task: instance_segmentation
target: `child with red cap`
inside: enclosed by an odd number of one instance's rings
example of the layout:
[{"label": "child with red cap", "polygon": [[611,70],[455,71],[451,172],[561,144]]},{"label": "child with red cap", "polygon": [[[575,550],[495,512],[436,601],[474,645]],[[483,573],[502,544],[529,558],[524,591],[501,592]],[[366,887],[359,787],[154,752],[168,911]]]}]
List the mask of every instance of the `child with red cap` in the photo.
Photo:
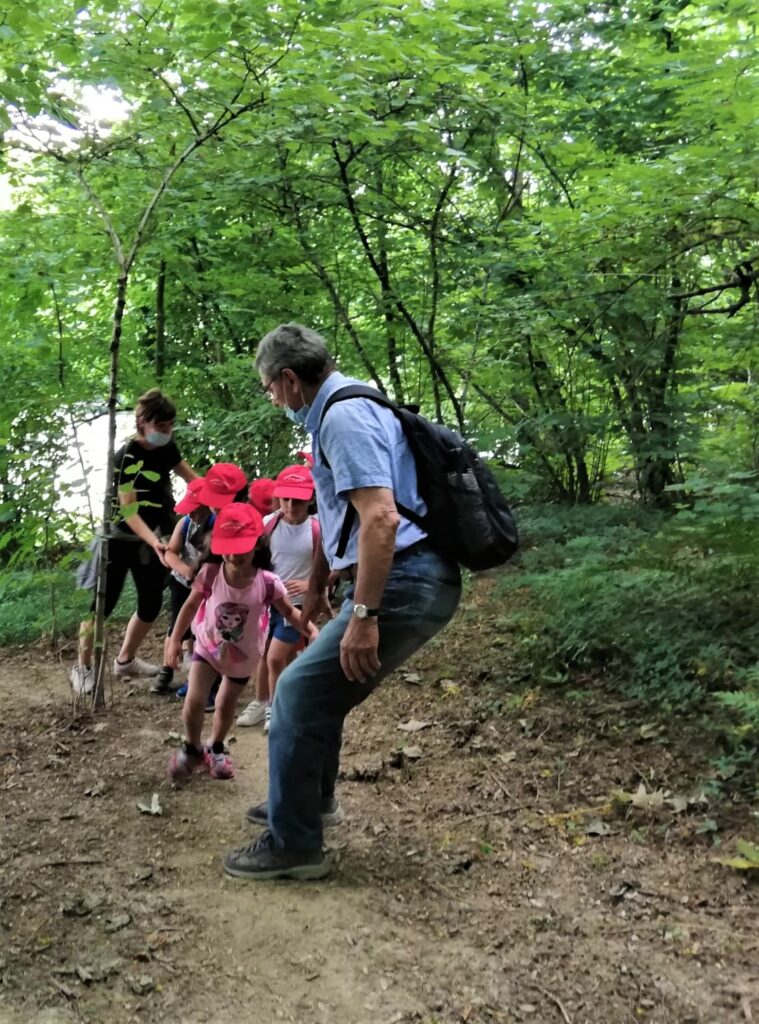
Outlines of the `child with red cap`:
[{"label": "child with red cap", "polygon": [[[180,610],[189,595],[191,583],[201,564],[208,556],[208,544],[217,511],[234,501],[247,482],[245,473],[238,466],[228,463],[217,463],[211,467],[205,477],[197,478],[190,483],[184,497],[175,506],[174,511],[184,515],[177,524],[165,552],[165,560],[172,572],[169,581],[171,607],[168,635],[164,651],[164,663],[150,691],[159,694],[171,694],[174,670],[168,662],[168,641]],[[192,633],[188,628],[183,642],[191,653]],[[215,688],[209,698],[208,711],[214,708]],[[177,690],[177,696],[185,697],[186,685]]]},{"label": "child with red cap", "polygon": [[[264,529],[269,538],[273,570],[286,585],[288,596],[294,606],[299,607],[307,590],[314,557],[320,548],[321,538],[318,520],[308,514],[314,494],[314,483],[309,467],[302,465],[292,465],[281,471],[277,477],[273,493],[279,502],[280,509],[264,520]],[[269,730],[272,703],[278,678],[295,656],[301,644],[301,636],[297,628],[275,609],[270,613],[269,638],[265,661],[259,667],[256,683],[256,698],[249,703],[235,723],[239,726],[254,726],[263,721],[265,733]]]},{"label": "child with red cap", "polygon": [[[262,613],[271,606],[299,628],[301,615],[288,600],[285,585],[272,572],[268,545],[263,536],[263,522],[259,513],[248,504],[230,503],[218,513],[211,535],[211,550],[222,562],[204,564],[193,582],[191,593],[179,614],[169,642],[168,661],[175,668],[181,656],[183,635],[192,622],[195,644],[183,714],[186,737],[183,747],[172,756],[167,771],[172,780],[190,777],[196,769],[206,767],[213,778],[228,779],[234,777],[234,769],[224,743],[233,721],[240,692],[254,672],[263,651]],[[223,677],[216,701],[210,745],[204,748],[201,739],[206,702],[217,673]],[[311,625],[306,632],[311,638],[319,634]]]},{"label": "child with red cap", "polygon": [[216,463],[208,470],[203,479],[203,484],[198,493],[198,498],[202,503],[215,510],[221,509],[234,502],[241,502],[245,500],[244,495],[247,484],[247,477],[241,468],[234,464],[228,463]]},{"label": "child with red cap", "polygon": [[250,485],[248,493],[248,498],[251,505],[263,516],[269,516],[274,510],[274,497],[275,481],[269,478],[260,478],[253,481]]},{"label": "child with red cap", "polygon": [[[168,663],[169,639],[180,611],[189,596],[192,581],[202,561],[208,554],[207,547],[215,518],[214,512],[200,500],[199,495],[205,480],[199,477],[189,483],[185,495],[174,507],[174,511],[182,515],[173,532],[164,554],[166,563],[172,571],[169,578],[170,612],[167,638],[165,643],[163,667],[150,688],[155,694],[171,694],[174,670]],[[192,632],[188,629],[182,638],[186,663],[192,652]]]}]

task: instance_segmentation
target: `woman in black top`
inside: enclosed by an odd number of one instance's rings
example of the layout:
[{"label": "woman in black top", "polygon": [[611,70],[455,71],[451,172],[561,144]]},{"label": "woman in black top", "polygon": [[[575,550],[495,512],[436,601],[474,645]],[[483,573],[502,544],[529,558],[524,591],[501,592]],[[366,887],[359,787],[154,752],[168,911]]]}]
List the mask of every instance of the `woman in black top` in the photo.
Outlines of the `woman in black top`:
[{"label": "woman in black top", "polygon": [[[111,614],[121,595],[127,574],[131,572],[137,594],[137,609],[130,619],[120,651],[114,662],[113,675],[123,677],[150,676],[158,673],[159,667],[136,657],[137,650],[161,611],[164,583],[167,570],[164,558],[165,546],[159,537],[172,532],[174,499],[171,492],[170,473],[174,472],[188,482],[198,476],[183,459],[172,437],[176,413],[174,404],[156,388],[139,397],[136,409],[136,435],[116,452],[114,466],[117,501],[109,535],[105,609],[106,618]],[[76,693],[89,693],[95,684],[92,666],[94,622],[91,618],[81,624],[79,642],[79,661],[70,672],[72,685]],[[130,513],[123,518],[118,515],[120,510]],[[95,610],[94,598],[91,611]]]}]

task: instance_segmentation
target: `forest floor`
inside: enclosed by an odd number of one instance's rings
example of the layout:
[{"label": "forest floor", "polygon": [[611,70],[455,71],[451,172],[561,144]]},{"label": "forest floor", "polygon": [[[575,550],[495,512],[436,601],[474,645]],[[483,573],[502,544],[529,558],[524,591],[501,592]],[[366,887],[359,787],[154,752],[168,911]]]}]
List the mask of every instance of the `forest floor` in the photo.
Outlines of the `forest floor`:
[{"label": "forest floor", "polygon": [[[759,886],[714,861],[738,836],[757,838],[756,808],[731,801],[702,802],[698,780],[709,764],[708,740],[683,719],[663,728],[598,680],[564,694],[534,689],[510,667],[508,635],[492,610],[486,581],[468,594],[456,623],[348,719],[339,796],[349,820],[327,836],[337,867],[325,882],[245,884],[223,876],[221,856],[254,834],[243,812],[266,795],[266,739],[260,729],[238,729],[232,748],[238,778],[224,783],[202,777],[177,790],[166,781],[165,765],[181,726],[178,702],[150,696],[144,684],[114,684],[110,708],[96,717],[72,717],[66,675],[56,659],[40,647],[4,652],[0,680],[5,705],[0,733],[0,1021],[4,1024],[144,1021],[183,1024],[286,1021],[338,1024],[725,1024],[759,1020]],[[162,816],[139,813],[157,792]],[[615,789],[638,794],[635,806],[613,799]]]}]

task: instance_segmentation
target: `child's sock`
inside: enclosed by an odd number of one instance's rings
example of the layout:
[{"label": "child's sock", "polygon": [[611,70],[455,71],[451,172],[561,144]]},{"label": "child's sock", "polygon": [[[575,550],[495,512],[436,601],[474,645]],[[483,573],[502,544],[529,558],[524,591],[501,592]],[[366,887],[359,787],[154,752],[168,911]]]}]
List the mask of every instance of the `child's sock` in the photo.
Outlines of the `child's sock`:
[{"label": "child's sock", "polygon": [[224,753],[224,745],[223,741],[214,741],[211,746],[212,752],[215,754],[220,754]]},{"label": "child's sock", "polygon": [[185,753],[191,756],[198,758],[202,757],[202,751],[197,748],[193,745],[186,741],[183,744]]}]

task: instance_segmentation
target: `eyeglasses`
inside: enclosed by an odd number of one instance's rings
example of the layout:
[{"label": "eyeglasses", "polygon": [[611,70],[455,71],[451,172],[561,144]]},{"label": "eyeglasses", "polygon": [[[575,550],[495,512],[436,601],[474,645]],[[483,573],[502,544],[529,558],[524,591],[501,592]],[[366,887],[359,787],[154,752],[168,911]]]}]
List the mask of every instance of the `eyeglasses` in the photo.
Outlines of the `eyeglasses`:
[{"label": "eyeglasses", "polygon": [[262,384],[261,389],[262,395],[271,399],[272,395],[271,388],[277,377],[272,377],[266,385]]}]

